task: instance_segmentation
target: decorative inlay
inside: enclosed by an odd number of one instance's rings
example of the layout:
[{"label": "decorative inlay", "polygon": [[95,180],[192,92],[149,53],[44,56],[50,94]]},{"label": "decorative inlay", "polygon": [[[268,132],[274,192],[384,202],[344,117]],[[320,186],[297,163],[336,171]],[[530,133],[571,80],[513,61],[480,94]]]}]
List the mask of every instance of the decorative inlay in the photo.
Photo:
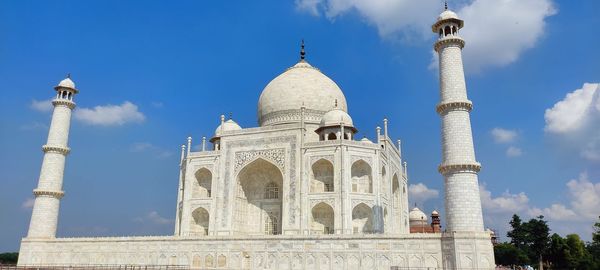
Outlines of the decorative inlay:
[{"label": "decorative inlay", "polygon": [[351,158],[351,163],[353,164],[357,161],[359,160],[363,160],[368,163],[369,166],[373,167],[372,163],[373,165],[372,159],[371,157],[363,156],[354,156],[354,154]]},{"label": "decorative inlay", "polygon": [[[301,109],[293,109],[287,110],[273,112],[263,116],[259,121],[261,126],[269,125],[274,123],[285,122],[289,121],[300,122],[302,117],[302,113]],[[305,109],[304,114],[304,121],[306,122],[319,123],[322,117],[326,112],[324,111],[308,109]]]},{"label": "decorative inlay", "polygon": [[358,204],[363,203],[370,207],[371,209],[374,205],[374,204],[372,200],[360,199],[352,199],[352,208],[354,209]]},{"label": "decorative inlay", "polygon": [[43,195],[55,197],[55,198],[60,199],[64,196],[64,192],[62,191],[52,191],[35,189],[34,188],[33,193],[37,198],[37,196],[41,196]]},{"label": "decorative inlay", "polygon": [[456,37],[446,37],[437,41],[434,45],[434,48],[437,53],[438,51],[442,45],[458,45],[461,49],[464,48],[465,42],[463,39],[455,36]]},{"label": "decorative inlay", "polygon": [[438,166],[438,171],[442,174],[455,173],[453,172],[464,171],[474,172],[476,173],[480,171],[481,167],[482,166],[478,163],[473,163],[469,164],[443,164]]},{"label": "decorative inlay", "polygon": [[441,103],[436,106],[436,110],[438,114],[441,114],[451,109],[461,109],[469,112],[471,111],[473,106],[471,101],[455,101],[453,102]]},{"label": "decorative inlay", "polygon": [[74,102],[68,100],[60,99],[56,99],[52,101],[52,104],[55,106],[62,105],[66,106],[70,109],[74,109],[76,105]]},{"label": "decorative inlay", "polygon": [[[225,163],[225,168],[232,168],[232,162],[235,162],[235,152],[233,152],[236,148],[260,145],[267,146],[271,144],[285,144],[289,145],[289,159],[284,161],[290,164],[296,164],[297,137],[293,135],[289,136],[265,137],[266,138],[232,141],[225,141],[222,149],[226,150],[224,159]],[[296,175],[296,166],[289,166],[289,180],[288,207],[289,224],[295,224],[296,220],[296,214],[299,210],[296,201],[296,190],[297,186]],[[236,174],[233,170],[227,170],[225,173],[223,187],[224,187],[223,194],[229,194],[230,192],[231,181],[237,181]],[[227,219],[229,218],[230,204],[229,200],[223,200],[223,215],[220,216],[220,221],[222,226],[227,226]]]},{"label": "decorative inlay", "polygon": [[334,156],[332,155],[323,155],[319,156],[312,156],[310,159],[310,165],[311,165],[318,161],[322,159],[331,162],[333,165],[334,163]]},{"label": "decorative inlay", "polygon": [[272,162],[281,170],[284,175],[285,173],[285,149],[281,148],[276,149],[260,150],[253,151],[235,152],[235,167],[234,169],[236,173],[242,168],[249,163],[259,157],[263,158]]},{"label": "decorative inlay", "polygon": [[43,152],[48,153],[48,152],[59,153],[64,155],[68,155],[70,152],[70,148],[56,145],[43,145],[42,148]]},{"label": "decorative inlay", "polygon": [[332,209],[336,209],[335,206],[335,199],[331,198],[327,198],[329,199],[314,199],[310,200],[310,209],[314,208],[317,204],[322,203],[322,202],[328,204]]}]

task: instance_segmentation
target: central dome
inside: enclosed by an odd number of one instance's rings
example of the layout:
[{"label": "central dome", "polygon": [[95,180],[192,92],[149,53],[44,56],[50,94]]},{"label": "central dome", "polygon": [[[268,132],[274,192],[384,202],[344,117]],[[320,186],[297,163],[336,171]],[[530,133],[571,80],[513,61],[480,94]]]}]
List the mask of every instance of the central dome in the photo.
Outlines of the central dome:
[{"label": "central dome", "polygon": [[301,60],[271,81],[264,89],[260,96],[258,104],[258,121],[260,126],[276,125],[281,124],[300,122],[301,118],[301,107],[305,106],[305,122],[310,123],[318,124],[324,114],[334,108],[337,99],[338,108],[347,113],[347,106],[345,97],[342,91],[335,82],[305,61]]}]

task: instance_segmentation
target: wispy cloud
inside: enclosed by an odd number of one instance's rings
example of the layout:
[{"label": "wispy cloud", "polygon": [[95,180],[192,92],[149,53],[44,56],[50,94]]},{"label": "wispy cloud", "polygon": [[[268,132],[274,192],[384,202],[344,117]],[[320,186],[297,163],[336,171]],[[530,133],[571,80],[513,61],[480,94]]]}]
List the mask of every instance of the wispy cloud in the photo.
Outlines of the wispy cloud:
[{"label": "wispy cloud", "polygon": [[134,218],[133,221],[141,223],[144,223],[149,222],[156,225],[162,225],[173,224],[174,221],[171,219],[165,218],[159,215],[157,211],[152,211],[148,213],[145,216],[141,217]]},{"label": "wispy cloud", "polygon": [[[547,17],[554,15],[557,11],[551,0],[513,0],[505,1],[483,0],[460,1],[462,6],[452,7],[465,22],[465,26],[461,34],[467,42],[468,49],[464,50],[464,59],[466,71],[477,72],[489,67],[498,67],[507,65],[517,61],[521,54],[528,49],[534,47],[543,35]],[[295,0],[296,8],[316,16],[323,14],[332,21],[345,14],[357,13],[368,23],[376,27],[381,37],[388,39],[412,40],[416,39],[429,40],[433,35],[430,27],[442,10],[441,0],[391,0],[371,1],[349,0]],[[435,56],[432,61],[438,62]]]},{"label": "wispy cloud", "polygon": [[137,142],[133,144],[132,144],[130,148],[131,153],[132,152],[146,152],[151,154],[156,158],[162,159],[171,157],[175,153],[172,151],[166,150],[151,143],[145,142]]},{"label": "wispy cloud", "polygon": [[24,209],[32,209],[34,205],[36,199],[29,197],[21,204],[21,208]]},{"label": "wispy cloud", "polygon": [[75,111],[74,115],[76,119],[86,124],[100,126],[118,126],[130,123],[142,123],[145,119],[145,115],[138,110],[138,106],[128,101],[126,101],[120,105],[110,105],[96,106],[93,108],[81,108]]},{"label": "wispy cloud", "polygon": [[32,109],[36,111],[43,112],[48,112],[52,111],[53,107],[52,103],[52,99],[48,99],[50,100],[32,100],[29,106]]},{"label": "wispy cloud", "polygon": [[491,134],[493,138],[496,143],[509,143],[514,142],[518,135],[517,131],[513,130],[496,127],[491,130]]},{"label": "wispy cloud", "polygon": [[506,152],[506,156],[509,157],[518,157],[522,155],[523,153],[523,152],[520,148],[513,146],[511,146],[507,148]]},{"label": "wispy cloud", "polygon": [[436,198],[439,196],[439,191],[435,189],[428,188],[425,184],[421,183],[416,183],[418,184],[410,184],[408,188],[409,195],[409,199],[411,199],[411,202],[414,203],[422,204],[426,201]]},{"label": "wispy cloud", "polygon": [[37,122],[32,122],[32,123],[20,125],[19,129],[24,130],[48,130],[48,125],[43,123]]}]

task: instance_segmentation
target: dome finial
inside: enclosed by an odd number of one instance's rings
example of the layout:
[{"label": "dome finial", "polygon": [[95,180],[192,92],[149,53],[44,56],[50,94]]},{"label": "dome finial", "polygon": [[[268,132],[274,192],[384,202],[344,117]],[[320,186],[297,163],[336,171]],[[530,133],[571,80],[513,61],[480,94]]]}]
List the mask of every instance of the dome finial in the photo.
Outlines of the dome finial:
[{"label": "dome finial", "polygon": [[300,59],[303,60],[305,59],[305,53],[306,55],[305,50],[304,39],[302,39],[301,44]]},{"label": "dome finial", "polygon": [[445,10],[448,10],[448,5],[447,1],[444,1],[444,6]]},{"label": "dome finial", "polygon": [[69,79],[71,78],[71,73],[67,73],[66,78],[70,78]]},{"label": "dome finial", "polygon": [[232,112],[229,112],[229,119],[232,119]]}]

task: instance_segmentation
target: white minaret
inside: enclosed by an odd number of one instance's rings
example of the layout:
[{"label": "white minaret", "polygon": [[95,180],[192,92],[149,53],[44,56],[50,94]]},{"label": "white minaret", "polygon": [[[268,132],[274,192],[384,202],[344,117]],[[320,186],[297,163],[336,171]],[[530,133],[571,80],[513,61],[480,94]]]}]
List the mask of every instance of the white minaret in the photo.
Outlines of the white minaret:
[{"label": "white minaret", "polygon": [[441,100],[436,109],[442,120],[442,162],[438,169],[445,179],[446,230],[450,232],[467,232],[484,231],[482,213],[477,174],[481,167],[475,158],[470,119],[470,112],[472,108],[472,103],[467,97],[461,52],[465,44],[464,40],[459,35],[459,31],[465,23],[453,12],[448,10],[446,5],[446,10],[440,14],[436,22],[432,27],[432,31],[439,34],[439,38],[435,43],[434,47],[439,57],[440,95]]},{"label": "white minaret", "polygon": [[32,191],[35,196],[35,201],[27,238],[54,238],[56,234],[60,200],[64,194],[62,190],[65,161],[66,155],[71,151],[67,145],[70,126],[71,114],[76,105],[73,101],[74,95],[79,93],[69,75],[55,87],[57,93],[56,97],[52,102],[54,109],[48,136],[47,142],[42,148],[44,155],[38,184],[37,188]]}]

